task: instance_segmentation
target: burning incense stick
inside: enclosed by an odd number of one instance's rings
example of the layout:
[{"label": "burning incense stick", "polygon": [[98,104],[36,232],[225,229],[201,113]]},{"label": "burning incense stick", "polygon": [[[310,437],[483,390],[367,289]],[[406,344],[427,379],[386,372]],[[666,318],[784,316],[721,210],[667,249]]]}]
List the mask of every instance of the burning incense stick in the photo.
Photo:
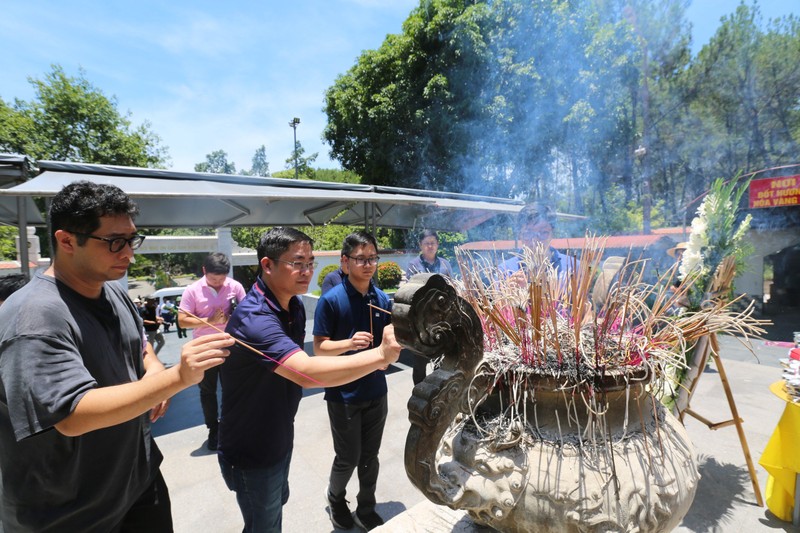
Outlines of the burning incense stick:
[{"label": "burning incense stick", "polygon": [[387,314],[391,315],[392,313],[378,306],[372,305],[374,304],[369,303],[368,306],[375,309]]},{"label": "burning incense stick", "polygon": [[[313,378],[282,363],[235,337],[231,336],[233,338],[234,342],[255,353],[262,356],[291,371],[323,387],[326,385]],[[221,333],[226,333],[225,331],[208,322],[204,319],[193,314],[185,310],[181,309],[180,312],[185,314],[192,318],[196,319],[205,325]]]},{"label": "burning incense stick", "polygon": [[[373,303],[368,303],[369,307],[380,311],[387,314],[391,315],[392,313],[378,306],[371,304]],[[372,314],[370,311],[369,315],[370,319],[370,335],[373,335],[373,325]],[[370,346],[370,347],[374,347],[374,345],[371,341]]]}]

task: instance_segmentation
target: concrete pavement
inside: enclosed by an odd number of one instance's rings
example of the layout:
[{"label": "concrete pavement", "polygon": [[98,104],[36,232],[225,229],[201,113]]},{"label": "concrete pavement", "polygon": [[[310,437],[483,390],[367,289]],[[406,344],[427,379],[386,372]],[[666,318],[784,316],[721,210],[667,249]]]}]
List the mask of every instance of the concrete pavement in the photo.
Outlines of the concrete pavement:
[{"label": "concrete pavement", "polygon": [[[154,425],[156,439],[165,457],[162,470],[170,488],[176,531],[182,533],[209,531],[224,533],[242,531],[242,523],[234,494],[227,490],[221,477],[215,455],[205,449],[206,430],[203,424],[197,388],[193,387],[176,396],[166,417]],[[695,446],[702,476],[692,508],[676,532],[727,532],[796,531],[790,524],[777,520],[766,508],[758,507],[736,430],[733,426],[713,431],[688,416],[686,426]],[[333,454],[325,404],[320,390],[310,390],[301,403],[296,422],[295,448],[290,476],[291,496],[284,510],[284,532],[337,532],[330,522],[323,497]],[[767,387],[782,376],[778,359],[786,356],[787,348],[754,340],[753,346],[760,363],[733,337],[721,337],[721,352],[744,428],[753,461],[756,465],[761,492],[765,497],[766,473],[757,463],[785,405]],[[432,505],[412,486],[405,473],[403,457],[405,440],[409,425],[406,406],[412,387],[410,367],[399,363],[387,377],[389,385],[389,413],[381,454],[381,472],[377,493],[379,513],[389,522],[386,529],[393,531],[442,531],[441,526],[413,521],[413,516],[425,516],[426,507]],[[718,373],[712,367],[704,373],[692,402],[694,410],[716,422],[731,418]],[[177,361],[181,343],[173,330],[166,334],[167,344],[159,355],[167,364]],[[348,499],[354,501],[357,484],[354,479],[348,490]]]}]

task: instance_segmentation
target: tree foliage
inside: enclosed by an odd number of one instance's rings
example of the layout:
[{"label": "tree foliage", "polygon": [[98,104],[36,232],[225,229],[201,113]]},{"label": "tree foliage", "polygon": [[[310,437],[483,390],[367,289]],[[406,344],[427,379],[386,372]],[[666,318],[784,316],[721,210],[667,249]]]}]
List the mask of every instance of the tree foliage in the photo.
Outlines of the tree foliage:
[{"label": "tree foliage", "polygon": [[305,150],[298,140],[295,145],[295,148],[289,158],[285,159],[286,169],[293,169],[295,174],[292,177],[296,176],[302,179],[316,179],[315,174],[315,169],[310,165],[315,161],[318,156],[318,153],[314,153],[308,156],[304,156]]},{"label": "tree foliage", "polygon": [[5,260],[15,260],[17,257],[15,239],[18,235],[18,230],[16,227],[8,226],[0,226],[0,259]]},{"label": "tree foliage", "polygon": [[[136,127],[131,122],[130,113],[122,114],[114,97],[108,97],[87,80],[82,69],[77,77],[68,76],[60,66],[55,65],[42,79],[28,78],[35,91],[34,99],[27,101],[16,99],[9,104],[0,98],[0,152],[20,153],[39,160],[55,160],[140,167],[163,168],[168,162],[167,149],[161,146],[161,140],[151,129],[147,121]],[[15,257],[14,234],[7,237],[5,228],[0,235],[0,247],[4,256]],[[48,253],[49,240],[44,229],[36,230],[41,238],[44,254]]]},{"label": "tree foliage", "polygon": [[326,110],[329,120],[324,136],[344,168],[356,171],[373,183],[523,197],[545,197],[560,187],[553,178],[559,164],[574,165],[576,174],[590,170],[588,147],[600,147],[613,152],[605,158],[618,160],[612,136],[619,134],[618,123],[627,114],[624,99],[630,91],[618,90],[631,84],[632,42],[624,24],[600,21],[587,2],[561,2],[556,0],[481,2],[457,0],[435,0],[421,4],[405,21],[402,35],[390,35],[378,50],[365,52],[351,70],[339,78],[326,94]]},{"label": "tree foliage", "polygon": [[0,100],[0,151],[21,153],[36,159],[45,159],[156,168],[164,166],[168,159],[166,148],[160,147],[160,139],[146,122],[136,127],[131,123],[130,114],[120,114],[116,98],[106,96],[86,79],[82,70],[77,77],[68,76],[60,66],[55,65],[43,79],[28,78],[35,89],[35,98],[28,102],[16,99],[12,105]]},{"label": "tree foliage", "polygon": [[269,165],[266,154],[266,149],[265,145],[261,145],[256,151],[251,161],[251,167],[249,171],[242,171],[242,174],[246,175],[266,177],[270,175],[269,170]]},{"label": "tree foliage", "polygon": [[[690,52],[690,27],[685,16],[686,0],[588,0],[572,2],[561,0],[432,0],[420,3],[404,22],[402,34],[389,35],[377,50],[368,50],[326,91],[325,108],[329,120],[323,135],[335,159],[370,183],[548,200],[560,209],[586,215],[588,221],[625,233],[656,220],[672,224],[681,222],[694,199],[707,190],[714,178],[795,162],[800,134],[800,29],[793,15],[763,25],[757,2],[739,4],[696,58]],[[630,206],[636,206],[639,214],[630,217]]]},{"label": "tree foliage", "polygon": [[236,174],[236,170],[235,163],[227,161],[228,154],[223,150],[218,150],[206,155],[206,161],[196,164],[194,168],[196,172],[223,174]]}]

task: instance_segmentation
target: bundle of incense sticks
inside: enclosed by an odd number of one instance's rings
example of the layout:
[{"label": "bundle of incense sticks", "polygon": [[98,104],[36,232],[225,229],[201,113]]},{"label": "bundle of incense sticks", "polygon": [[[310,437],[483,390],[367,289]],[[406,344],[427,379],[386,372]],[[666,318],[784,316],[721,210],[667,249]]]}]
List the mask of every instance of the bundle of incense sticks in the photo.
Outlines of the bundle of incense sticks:
[{"label": "bundle of incense sticks", "polygon": [[[231,335],[235,343],[236,343],[253,352],[266,358],[304,378],[323,387],[326,385],[313,378],[293,368],[288,366],[264,353],[241,340]],[[185,314],[190,317],[198,320],[205,325],[221,333],[226,333],[225,331],[210,323],[204,319],[193,314],[181,308],[180,312]]]},{"label": "bundle of incense sticks", "polygon": [[[705,309],[689,313],[675,313],[694,280],[686,279],[676,289],[677,264],[652,284],[644,283],[646,259],[627,257],[602,305],[591,301],[591,294],[604,252],[605,239],[588,237],[576,268],[563,272],[551,263],[549,250],[540,245],[535,248],[523,248],[517,255],[521,268],[515,274],[500,272],[495,265],[498,261],[456,248],[456,258],[462,280],[453,282],[460,295],[471,304],[481,319],[487,352],[505,352],[518,364],[534,371],[538,369],[564,376],[574,372],[573,377],[604,374],[613,370],[624,372],[640,367],[669,364],[686,366],[683,352],[702,335],[725,332],[755,337],[763,333],[762,322],[752,318],[753,306],[739,312],[733,312],[731,305],[737,300],[711,299]],[[718,284],[722,285],[734,275],[731,265],[724,262],[718,274]]]}]

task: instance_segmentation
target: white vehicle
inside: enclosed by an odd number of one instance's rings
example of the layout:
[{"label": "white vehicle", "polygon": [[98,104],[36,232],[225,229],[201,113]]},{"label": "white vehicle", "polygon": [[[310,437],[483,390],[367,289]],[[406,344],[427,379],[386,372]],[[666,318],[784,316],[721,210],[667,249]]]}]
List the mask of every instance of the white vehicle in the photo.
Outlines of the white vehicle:
[{"label": "white vehicle", "polygon": [[157,298],[157,305],[161,306],[166,298],[170,299],[175,303],[176,298],[182,295],[186,288],[185,286],[183,287],[172,287],[164,288],[157,290],[152,294],[147,297],[150,298]]}]

